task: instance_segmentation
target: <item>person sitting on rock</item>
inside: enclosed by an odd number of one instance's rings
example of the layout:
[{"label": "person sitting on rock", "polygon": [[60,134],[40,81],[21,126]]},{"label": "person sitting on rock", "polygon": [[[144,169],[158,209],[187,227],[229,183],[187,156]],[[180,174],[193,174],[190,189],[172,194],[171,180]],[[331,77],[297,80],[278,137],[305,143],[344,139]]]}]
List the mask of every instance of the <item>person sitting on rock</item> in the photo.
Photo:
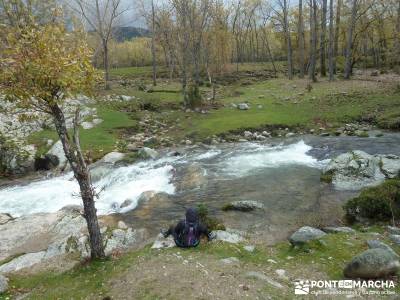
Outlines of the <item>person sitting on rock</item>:
[{"label": "person sitting on rock", "polygon": [[178,247],[186,248],[191,247],[195,247],[199,245],[201,236],[205,235],[209,241],[212,239],[211,233],[205,225],[200,222],[199,217],[197,210],[189,207],[186,211],[186,216],[184,220],[179,221],[176,226],[172,226],[166,231],[162,233],[165,238],[171,235],[173,236],[175,243]]}]

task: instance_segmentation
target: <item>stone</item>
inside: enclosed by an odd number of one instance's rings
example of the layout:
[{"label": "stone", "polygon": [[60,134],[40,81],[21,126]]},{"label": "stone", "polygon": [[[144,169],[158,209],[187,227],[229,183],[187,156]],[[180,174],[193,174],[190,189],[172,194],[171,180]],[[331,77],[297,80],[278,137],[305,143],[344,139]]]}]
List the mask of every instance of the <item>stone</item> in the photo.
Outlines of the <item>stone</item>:
[{"label": "stone", "polygon": [[370,249],[374,249],[378,248],[386,250],[390,253],[395,257],[399,257],[399,256],[391,247],[384,243],[378,240],[369,240],[368,239],[367,244]]},{"label": "stone", "polygon": [[96,118],[92,120],[92,122],[95,126],[100,124],[104,121],[103,120],[99,118]]},{"label": "stone", "polygon": [[240,260],[236,257],[228,257],[230,258],[226,258],[219,260],[223,263],[226,264],[235,264],[240,263]]},{"label": "stone", "polygon": [[316,240],[326,235],[326,233],[316,228],[306,226],[299,228],[295,233],[293,233],[289,239],[290,242],[293,246],[302,245],[312,240]]},{"label": "stone", "polygon": [[47,153],[48,154],[58,157],[59,163],[60,166],[64,166],[66,164],[67,160],[67,159],[64,153],[63,146],[61,140],[60,140],[56,142]]},{"label": "stone", "polygon": [[277,269],[276,271],[275,269],[275,273],[280,277],[285,279],[287,278],[286,273],[286,271],[282,269]]},{"label": "stone", "polygon": [[6,276],[0,275],[0,294],[5,293],[8,289],[8,278],[4,277]]},{"label": "stone", "polygon": [[222,241],[235,244],[243,241],[244,240],[243,237],[236,233],[232,232],[224,231],[220,230],[216,230],[212,232],[215,237],[213,240],[214,241]]},{"label": "stone", "polygon": [[109,164],[114,164],[124,159],[125,155],[124,153],[116,152],[111,152],[107,154],[96,164],[104,163]]},{"label": "stone", "polygon": [[138,152],[139,157],[143,159],[156,159],[159,155],[159,154],[156,150],[146,147],[142,147],[144,148],[140,148]]},{"label": "stone", "polygon": [[234,201],[226,205],[223,209],[224,210],[231,210],[242,211],[246,212],[251,211],[258,209],[263,209],[264,207],[265,206],[261,203],[257,201],[247,200],[243,200],[245,201]]},{"label": "stone", "polygon": [[329,233],[344,233],[353,234],[357,232],[353,229],[349,227],[324,227],[323,230],[324,232]]},{"label": "stone", "polygon": [[254,271],[249,271],[251,272],[247,272],[245,275],[246,278],[255,279],[259,280],[264,281],[276,288],[282,289],[283,287],[281,284],[273,280],[264,274],[260,272]]},{"label": "stone", "polygon": [[135,99],[135,98],[134,96],[120,95],[119,98],[123,101],[130,101]]},{"label": "stone", "polygon": [[178,191],[185,191],[190,190],[197,189],[207,184],[207,180],[206,173],[205,169],[201,167],[199,163],[193,163],[186,166],[181,169],[179,169],[177,173],[182,176],[176,176],[176,186]]},{"label": "stone", "polygon": [[128,227],[125,223],[126,222],[120,221],[119,220],[117,226],[120,230],[121,229],[125,230],[129,228]]},{"label": "stone", "polygon": [[295,135],[295,133],[290,132],[286,134],[285,137],[288,138],[296,136]]},{"label": "stone", "polygon": [[332,175],[332,182],[336,188],[346,190],[357,190],[365,187],[377,185],[385,179],[385,175],[380,171],[380,159],[362,151],[358,150],[342,154],[334,159],[332,159],[324,170],[324,174]]},{"label": "stone", "polygon": [[254,253],[255,247],[256,246],[251,245],[247,245],[242,248],[247,251],[252,253],[253,251]]},{"label": "stone", "polygon": [[244,133],[243,133],[245,138],[252,138],[253,136],[252,132],[248,131],[244,131]]},{"label": "stone", "polygon": [[172,237],[172,236],[167,237],[169,238],[164,238],[164,236],[160,233],[157,237],[151,248],[154,249],[160,249],[171,248],[176,246],[175,242]]},{"label": "stone", "polygon": [[380,160],[381,163],[380,166],[382,172],[386,177],[387,178],[393,178],[399,175],[400,167],[400,157],[393,155],[380,155],[378,156],[377,156]]},{"label": "stone", "polygon": [[81,124],[82,128],[86,130],[94,128],[96,126],[91,122],[82,122]]},{"label": "stone", "polygon": [[396,274],[400,267],[400,264],[398,259],[394,257],[391,253],[384,249],[378,248],[369,249],[354,257],[347,265],[344,270],[344,275],[348,278],[354,278],[371,279],[384,278],[390,275]]},{"label": "stone", "polygon": [[6,224],[7,223],[12,220],[13,220],[13,218],[10,214],[6,213],[0,213],[0,225]]},{"label": "stone", "polygon": [[119,208],[121,209],[131,206],[133,203],[133,201],[129,199],[126,200],[121,204]]},{"label": "stone", "polygon": [[0,273],[8,273],[17,271],[26,268],[30,267],[42,261],[46,253],[45,251],[39,251],[41,252],[31,253],[25,254],[14,259],[9,262],[4,264],[0,266]]},{"label": "stone", "polygon": [[241,110],[249,110],[250,107],[249,106],[247,103],[239,103],[237,106],[238,109]]}]

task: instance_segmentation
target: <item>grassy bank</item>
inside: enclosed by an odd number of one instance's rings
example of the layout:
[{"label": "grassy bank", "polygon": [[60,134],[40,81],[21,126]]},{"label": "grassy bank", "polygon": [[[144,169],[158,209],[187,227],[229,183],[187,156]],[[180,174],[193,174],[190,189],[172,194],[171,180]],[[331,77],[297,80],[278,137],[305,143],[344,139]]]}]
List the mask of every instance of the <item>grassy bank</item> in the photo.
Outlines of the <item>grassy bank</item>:
[{"label": "grassy bank", "polygon": [[[213,291],[221,299],[228,299],[232,292],[239,291],[236,297],[261,297],[266,295],[288,299],[293,298],[293,280],[298,279],[343,279],[342,271],[346,264],[354,256],[367,249],[366,240],[376,238],[377,233],[381,234],[379,239],[389,244],[399,253],[400,249],[389,241],[382,227],[376,226],[359,231],[355,234],[331,234],[303,249],[292,248],[287,241],[271,247],[258,244],[252,253],[244,249],[245,244],[236,245],[225,243],[205,243],[194,249],[183,249],[153,250],[148,247],[119,256],[103,262],[95,262],[78,266],[72,270],[62,273],[49,272],[31,275],[19,274],[11,277],[11,289],[9,294],[0,296],[0,300],[27,293],[27,299],[103,299],[107,296],[117,299],[136,297],[134,299],[182,299],[185,294],[188,299],[199,297],[208,300],[210,296],[203,294],[205,286],[217,284],[226,295]],[[282,287],[278,288],[269,282],[244,276],[249,271],[264,273],[275,283],[279,283]],[[237,264],[224,264],[220,260],[235,256],[238,260]],[[276,269],[286,270],[284,277],[276,275]],[[174,280],[175,276],[181,276],[179,280]],[[192,282],[197,280],[199,284]]]}]

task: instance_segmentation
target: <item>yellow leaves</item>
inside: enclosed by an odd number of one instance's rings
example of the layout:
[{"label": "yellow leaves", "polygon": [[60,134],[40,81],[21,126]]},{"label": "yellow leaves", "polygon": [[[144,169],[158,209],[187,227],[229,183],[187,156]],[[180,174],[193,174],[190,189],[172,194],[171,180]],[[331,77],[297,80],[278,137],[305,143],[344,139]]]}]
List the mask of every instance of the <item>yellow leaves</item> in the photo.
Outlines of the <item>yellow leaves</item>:
[{"label": "yellow leaves", "polygon": [[97,79],[97,73],[91,64],[92,52],[86,43],[81,32],[72,32],[66,33],[63,23],[51,23],[43,26],[32,25],[21,29],[13,29],[6,38],[7,47],[0,59],[1,68],[0,73],[0,85],[4,87],[4,94],[13,95],[14,101],[23,101],[27,103],[33,98],[45,100],[48,104],[58,94],[67,95],[91,91]]}]

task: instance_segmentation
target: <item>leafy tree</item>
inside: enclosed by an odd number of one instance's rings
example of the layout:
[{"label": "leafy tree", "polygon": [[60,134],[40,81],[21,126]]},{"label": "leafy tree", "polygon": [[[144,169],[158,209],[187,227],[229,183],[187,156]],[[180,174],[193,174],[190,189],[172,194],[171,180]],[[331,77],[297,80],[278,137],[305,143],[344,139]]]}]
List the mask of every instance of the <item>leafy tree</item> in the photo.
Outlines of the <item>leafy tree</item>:
[{"label": "leafy tree", "polygon": [[4,47],[0,60],[0,88],[6,96],[6,100],[13,102],[16,107],[40,111],[52,116],[58,135],[63,145],[63,149],[79,185],[84,207],[84,215],[88,227],[92,258],[104,258],[103,244],[96,213],[94,198],[97,194],[92,186],[89,172],[81,150],[79,139],[79,108],[75,113],[73,134],[68,132],[62,107],[74,95],[85,92],[90,93],[96,83],[98,76],[91,64],[92,53],[85,41],[85,37],[82,31],[78,30],[67,32],[59,11],[55,11],[55,15],[51,22],[41,25],[34,22],[29,22],[24,26],[8,27],[8,33],[3,41]]}]

